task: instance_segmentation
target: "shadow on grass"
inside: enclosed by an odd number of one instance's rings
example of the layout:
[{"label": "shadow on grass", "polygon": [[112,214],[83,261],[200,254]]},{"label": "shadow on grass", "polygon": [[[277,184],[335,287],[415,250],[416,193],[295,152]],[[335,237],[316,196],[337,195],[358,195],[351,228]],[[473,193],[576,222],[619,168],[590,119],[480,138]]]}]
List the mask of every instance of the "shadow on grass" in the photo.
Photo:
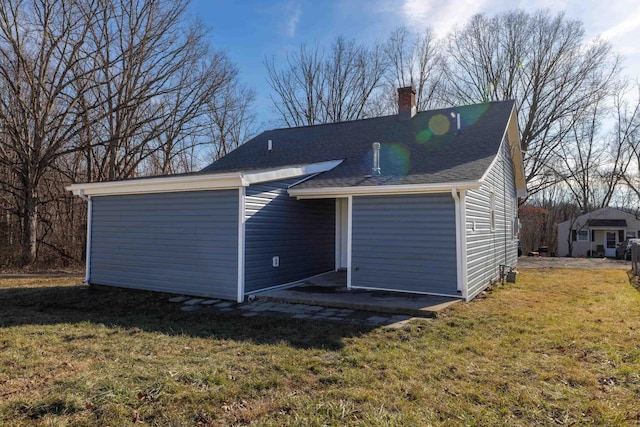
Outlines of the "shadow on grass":
[{"label": "shadow on grass", "polygon": [[369,332],[374,327],[364,325],[342,324],[333,322],[256,316],[248,318],[235,315],[198,312],[182,312],[179,304],[169,302],[170,294],[115,288],[97,288],[79,285],[19,288],[0,288],[0,328],[25,325],[49,325],[85,322],[128,328],[139,328],[144,331],[159,332],[170,335],[184,335],[207,338],[241,340],[259,344],[271,344],[283,342],[298,348],[318,348],[334,350],[343,347],[343,339]]}]

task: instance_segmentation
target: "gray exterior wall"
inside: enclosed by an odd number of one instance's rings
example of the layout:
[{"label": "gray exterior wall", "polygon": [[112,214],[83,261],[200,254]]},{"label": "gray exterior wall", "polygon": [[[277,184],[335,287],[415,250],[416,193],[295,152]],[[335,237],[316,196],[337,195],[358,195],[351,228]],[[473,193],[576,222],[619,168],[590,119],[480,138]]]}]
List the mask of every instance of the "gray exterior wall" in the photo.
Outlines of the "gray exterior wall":
[{"label": "gray exterior wall", "polygon": [[238,213],[239,197],[238,190],[204,191],[93,197],[91,261],[90,280],[92,284],[109,285],[174,293],[179,293],[237,300],[238,244]]},{"label": "gray exterior wall", "polygon": [[361,287],[458,296],[457,286],[455,209],[454,200],[450,194],[434,195],[362,196],[353,196],[352,227],[352,287]]},{"label": "gray exterior wall", "polygon": [[[287,188],[303,178],[298,178],[276,181],[252,185],[246,189],[245,208],[245,293],[292,282],[333,270],[335,266],[335,199],[298,200],[288,195]],[[273,256],[279,256],[279,267],[273,267]]]},{"label": "gray exterior wall", "polygon": [[[517,215],[517,195],[513,167],[507,141],[503,140],[497,159],[491,167],[481,188],[477,190],[468,191],[465,199],[466,217],[467,274],[468,298],[472,298],[493,282],[499,280],[499,265],[503,264],[515,267],[517,263],[517,239],[513,233],[514,221]],[[490,195],[493,190],[495,200],[495,229],[491,230],[490,217]]]}]

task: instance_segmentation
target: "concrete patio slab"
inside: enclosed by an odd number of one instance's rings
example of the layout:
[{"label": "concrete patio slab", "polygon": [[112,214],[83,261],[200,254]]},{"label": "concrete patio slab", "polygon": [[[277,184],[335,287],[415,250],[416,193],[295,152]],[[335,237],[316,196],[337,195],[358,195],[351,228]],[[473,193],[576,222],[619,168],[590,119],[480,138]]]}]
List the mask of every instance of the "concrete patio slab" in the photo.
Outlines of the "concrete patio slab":
[{"label": "concrete patio slab", "polygon": [[285,289],[278,289],[261,292],[254,294],[255,298],[260,300],[275,301],[316,306],[384,313],[398,314],[421,317],[435,317],[441,311],[463,300],[457,298],[370,290],[349,290],[346,286],[346,272],[338,271],[329,273],[299,282]]}]

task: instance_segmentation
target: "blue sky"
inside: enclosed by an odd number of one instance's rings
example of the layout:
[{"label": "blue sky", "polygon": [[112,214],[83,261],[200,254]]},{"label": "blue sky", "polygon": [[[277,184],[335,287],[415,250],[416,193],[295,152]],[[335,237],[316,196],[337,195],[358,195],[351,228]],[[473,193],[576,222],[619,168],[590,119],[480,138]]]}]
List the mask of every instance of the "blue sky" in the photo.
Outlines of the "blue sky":
[{"label": "blue sky", "polygon": [[568,17],[583,20],[587,39],[603,36],[613,44],[615,50],[625,56],[625,73],[640,80],[640,2],[636,0],[540,0],[536,1],[502,0],[325,0],[321,1],[297,0],[268,1],[249,0],[192,0],[190,12],[201,19],[211,30],[211,41],[215,48],[224,50],[239,68],[241,80],[257,92],[256,107],[260,129],[272,127],[275,117],[271,111],[270,90],[266,81],[265,58],[282,59],[288,51],[297,49],[302,42],[327,46],[339,35],[367,44],[384,41],[392,30],[402,25],[418,32],[429,25],[441,37],[456,25],[462,25],[475,13],[492,14],[515,8],[530,10],[545,8],[555,11],[565,11]]}]

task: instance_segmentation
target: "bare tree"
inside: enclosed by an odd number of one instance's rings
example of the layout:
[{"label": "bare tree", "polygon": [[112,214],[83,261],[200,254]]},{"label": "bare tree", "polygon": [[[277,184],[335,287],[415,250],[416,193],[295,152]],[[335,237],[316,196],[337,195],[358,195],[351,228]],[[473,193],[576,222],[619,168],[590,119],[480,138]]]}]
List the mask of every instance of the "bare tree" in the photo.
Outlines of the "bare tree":
[{"label": "bare tree", "polygon": [[40,207],[39,187],[48,167],[56,158],[74,150],[77,137],[84,125],[79,118],[82,113],[78,99],[91,88],[86,74],[77,72],[79,63],[89,61],[95,50],[82,50],[90,26],[94,24],[96,17],[92,2],[84,4],[74,1],[34,0],[30,2],[17,0],[8,0],[0,3],[0,100],[0,160],[15,179],[5,183],[5,191],[13,196],[20,220],[22,255],[23,261],[28,262],[36,257],[38,244],[38,211]]},{"label": "bare tree", "polygon": [[224,156],[248,139],[254,132],[253,126],[255,115],[252,108],[252,104],[255,98],[255,92],[251,89],[244,86],[237,81],[233,81],[213,97],[208,104],[206,119],[208,123],[208,140],[207,145],[211,151],[209,155],[210,160],[214,161]]},{"label": "bare tree", "polygon": [[388,83],[388,92],[392,97],[392,104],[389,112],[394,114],[397,104],[397,88],[411,86],[416,89],[416,106],[419,111],[424,111],[438,106],[440,102],[440,89],[442,82],[442,57],[440,53],[441,48],[440,43],[436,41],[434,34],[428,27],[423,33],[411,34],[404,26],[394,31],[390,36],[385,46],[385,53],[389,62]]},{"label": "bare tree", "polygon": [[271,98],[275,109],[283,123],[289,126],[301,126],[359,119],[367,116],[370,101],[374,98],[375,90],[380,89],[386,68],[386,62],[382,49],[377,46],[370,48],[346,41],[340,36],[332,45],[330,54],[325,57],[318,47],[310,48],[303,44],[296,53],[288,54],[283,68],[276,66],[275,58],[265,61],[269,84],[275,93]]},{"label": "bare tree", "polygon": [[616,141],[622,146],[627,148],[626,153],[632,159],[632,163],[623,177],[624,182],[633,195],[635,195],[635,203],[636,207],[640,198],[640,82],[636,82],[633,86],[629,82],[623,86],[616,93],[614,105],[615,107],[615,135]]},{"label": "bare tree", "polygon": [[491,18],[481,15],[475,15],[467,25],[451,34],[446,49],[447,64],[446,68],[447,86],[445,94],[450,103],[470,103],[509,99],[517,100],[522,147],[525,152],[526,177],[530,194],[534,194],[549,185],[553,185],[556,174],[548,169],[548,165],[554,164],[559,145],[571,130],[574,120],[590,106],[610,93],[611,85],[618,72],[618,59],[613,55],[609,44],[601,39],[588,44],[584,40],[584,31],[581,21],[567,19],[562,13],[553,16],[547,10],[530,13],[522,11],[510,11]]},{"label": "bare tree", "polygon": [[171,153],[189,136],[200,129],[195,125],[204,113],[206,104],[218,89],[229,82],[233,74],[226,56],[221,53],[211,53],[205,39],[206,32],[200,24],[184,21],[188,0],[154,1],[140,2],[136,0],[100,0],[103,5],[99,25],[92,27],[91,40],[94,44],[103,46],[95,57],[96,81],[94,99],[98,100],[101,119],[93,135],[99,142],[93,145],[92,158],[96,160],[95,178],[113,180],[134,176],[140,173],[139,166],[155,155],[162,158],[157,170],[161,173],[171,173]]},{"label": "bare tree", "polygon": [[607,108],[596,103],[588,109],[584,116],[577,118],[571,125],[570,131],[565,138],[559,145],[557,159],[560,166],[555,169],[562,187],[566,188],[573,197],[582,214],[606,206],[610,204],[628,168],[631,157],[625,154],[628,150],[623,141],[619,140],[617,132],[606,133],[602,128],[602,121],[607,118]]},{"label": "bare tree", "polygon": [[0,173],[3,179],[0,188],[3,214],[8,212],[11,220],[18,224],[23,263],[34,261],[41,246],[60,257],[73,257],[75,253],[63,244],[52,244],[65,239],[65,222],[80,215],[83,209],[62,190],[63,182],[121,179],[144,173],[169,173],[187,170],[192,164],[188,158],[204,141],[209,103],[237,79],[236,71],[225,54],[211,50],[203,26],[187,18],[187,0],[10,0],[0,3]]}]

